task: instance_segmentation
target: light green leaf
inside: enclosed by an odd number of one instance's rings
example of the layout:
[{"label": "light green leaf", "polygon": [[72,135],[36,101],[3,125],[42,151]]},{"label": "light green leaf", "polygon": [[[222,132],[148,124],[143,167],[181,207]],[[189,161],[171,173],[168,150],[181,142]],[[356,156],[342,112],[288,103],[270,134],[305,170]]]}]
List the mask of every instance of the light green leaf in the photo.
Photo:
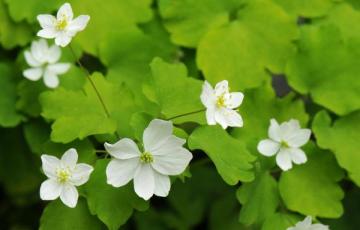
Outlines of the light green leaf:
[{"label": "light green leaf", "polygon": [[263,172],[255,176],[255,180],[249,183],[245,183],[241,186],[237,192],[237,198],[242,205],[239,221],[246,225],[258,224],[263,222],[266,218],[274,214],[279,204],[279,194],[277,181],[267,172]]},{"label": "light green leaf", "polygon": [[360,187],[360,167],[359,169],[360,156],[358,153],[360,146],[359,139],[360,141],[360,112],[356,112],[338,119],[332,123],[330,116],[324,111],[317,113],[314,119],[313,124],[313,129],[318,145],[322,148],[329,149],[334,152],[336,158],[340,166],[347,170],[350,178]]},{"label": "light green leaf", "polygon": [[[157,99],[160,105],[162,114],[167,118],[171,118],[180,115],[194,112],[202,110],[205,110],[203,105],[201,103],[200,98],[202,86],[202,82],[187,76],[187,69],[182,63],[170,64],[165,62],[159,58],[155,58],[151,64],[151,67]],[[171,120],[175,123],[180,123],[193,121],[201,124],[205,123],[205,114],[206,113],[202,112]]]},{"label": "light green leaf", "polygon": [[49,204],[48,204],[43,213],[40,222],[40,230],[69,230],[73,229],[80,230],[105,230],[105,226],[94,216],[90,215],[88,208],[84,199],[80,198],[75,208],[70,208],[66,206],[59,200],[53,201]]},{"label": "light green leaf", "polygon": [[203,72],[207,80],[213,84],[224,79],[228,80],[231,88],[235,90],[250,88],[259,86],[265,81],[270,80],[266,69],[274,73],[279,73],[283,72],[287,60],[293,53],[295,48],[291,41],[297,38],[298,33],[295,20],[291,17],[279,6],[274,3],[270,0],[252,0],[247,2],[246,5],[238,10],[236,19],[230,23],[221,27],[209,31],[199,43],[197,60],[198,66]]},{"label": "light green leaf", "polygon": [[254,178],[253,167],[251,163],[255,160],[255,156],[251,155],[243,143],[235,139],[219,126],[203,126],[196,129],[190,136],[188,142],[189,147],[193,150],[197,149],[201,149],[208,155],[215,165],[218,172],[225,182],[231,185],[236,185],[239,181],[246,182],[251,182]]},{"label": "light green leaf", "polygon": [[301,32],[301,37],[298,43],[298,53],[289,61],[286,72],[290,85],[296,90],[303,94],[310,94],[314,102],[323,106],[340,115],[347,114],[360,108],[360,82],[358,79],[358,74],[360,70],[360,51],[358,43],[350,41],[345,43],[341,35],[341,30],[332,25],[325,25],[321,26],[303,26]]},{"label": "light green leaf", "polygon": [[107,116],[94,90],[88,81],[84,87],[84,91],[74,91],[66,90],[61,87],[51,92],[45,92],[40,95],[40,102],[43,108],[42,116],[48,119],[55,120],[52,129],[51,139],[56,142],[67,143],[77,138],[82,139],[89,135],[113,133],[116,129],[122,135],[126,135],[131,131],[128,123],[131,115],[136,109],[131,93],[126,88],[107,82],[100,73],[96,73],[91,76],[99,92],[102,97],[111,117]]},{"label": "light green leaf", "polygon": [[165,27],[170,31],[172,40],[176,44],[189,47],[196,47],[199,41],[204,35],[208,31],[212,29],[226,24],[230,21],[233,14],[244,4],[244,0],[224,0],[220,1],[216,0],[198,0],[194,1],[190,0],[159,0],[159,8],[162,18],[164,19]]},{"label": "light green leaf", "polygon": [[344,174],[342,170],[338,166],[335,159],[331,153],[327,151],[322,151],[312,144],[307,146],[304,150],[307,154],[308,160],[305,164],[296,166],[292,169],[281,174],[279,186],[281,196],[287,208],[294,211],[307,215],[330,218],[339,218],[343,213],[343,209],[341,201],[344,197],[344,193],[341,188],[337,183],[339,181],[343,178]]},{"label": "light green leaf", "polygon": [[23,22],[17,23],[14,22],[10,17],[8,12],[7,11],[6,6],[3,0],[1,0],[0,3],[0,42],[4,48],[9,49],[11,49],[17,46],[23,46],[29,42],[32,38],[33,34],[32,29],[29,24]]},{"label": "light green leaf", "polygon": [[331,8],[334,4],[334,0],[290,0],[292,1],[284,0],[275,0],[279,5],[283,6],[286,11],[291,13],[295,15],[295,16],[308,17],[318,17],[326,15],[327,13]]},{"label": "light green leaf", "polygon": [[106,167],[109,161],[107,160],[98,160],[96,164],[95,169],[90,178],[89,182],[85,186],[85,193],[91,213],[97,215],[107,226],[111,230],[116,230],[128,220],[132,214],[134,209],[141,211],[148,209],[148,203],[135,194],[132,183],[119,188],[115,188],[106,183],[106,177],[105,173]]},{"label": "light green leaf", "polygon": [[0,126],[7,127],[13,127],[19,124],[24,118],[22,115],[17,112],[15,105],[17,99],[16,90],[16,76],[14,72],[13,67],[10,63],[0,63],[0,84],[3,88],[0,92]]},{"label": "light green leaf", "polygon": [[287,230],[288,227],[296,226],[294,225],[299,221],[303,221],[298,216],[291,214],[279,213],[275,213],[277,214],[274,214],[268,218],[267,218],[262,227],[261,230]]},{"label": "light green leaf", "polygon": [[[167,60],[175,56],[176,51],[176,47],[170,44],[166,41],[166,37],[162,36],[159,38],[146,34],[136,27],[133,26],[125,28],[109,37],[106,41],[101,43],[100,48],[100,58],[108,68],[107,79],[112,82],[119,84],[124,83],[135,93],[135,97],[137,104],[141,105],[146,111],[155,114],[159,111],[156,105],[146,98],[142,92],[143,84],[149,84],[151,77],[151,71],[149,65],[154,57],[158,56]],[[163,30],[156,22],[152,22],[152,24],[147,24],[150,31],[149,33],[157,33],[150,30]]]}]

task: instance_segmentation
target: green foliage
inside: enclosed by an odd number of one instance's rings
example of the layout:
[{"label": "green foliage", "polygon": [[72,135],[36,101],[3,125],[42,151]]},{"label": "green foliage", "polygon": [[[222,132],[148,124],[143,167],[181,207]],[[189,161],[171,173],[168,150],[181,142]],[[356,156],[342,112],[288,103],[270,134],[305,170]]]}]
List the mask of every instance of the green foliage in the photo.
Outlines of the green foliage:
[{"label": "green foliage", "polygon": [[[212,127],[210,126],[203,126],[196,129],[189,138],[189,145],[190,149],[200,149],[204,151],[214,163],[219,173],[226,183],[230,185],[234,185],[241,181],[248,182],[254,180],[254,174],[251,162],[255,161],[255,157],[251,155],[243,143],[231,137],[219,126]],[[213,138],[213,140],[209,142],[209,136]],[[225,150],[227,154],[224,154]]]},{"label": "green foliage", "polygon": [[16,83],[14,77],[15,75],[13,67],[8,63],[0,63],[0,73],[1,77],[0,79],[0,83],[4,89],[0,91],[0,106],[1,104],[0,113],[0,125],[4,127],[13,127],[17,125],[24,119],[22,115],[18,113],[15,106],[16,98]]},{"label": "green foliage", "polygon": [[308,162],[306,164],[298,166],[291,170],[282,174],[279,183],[280,194],[286,205],[289,209],[307,215],[331,218],[339,218],[343,213],[343,208],[341,202],[344,196],[344,193],[341,188],[341,187],[336,183],[342,179],[344,175],[342,170],[338,167],[334,157],[332,156],[330,152],[318,150],[314,145],[310,145],[305,149],[309,156]]},{"label": "green foliage", "polygon": [[91,213],[98,216],[101,221],[105,223],[108,228],[112,230],[118,229],[122,225],[130,218],[134,209],[144,211],[148,208],[148,203],[136,196],[133,191],[132,185],[131,183],[124,187],[119,188],[115,188],[106,183],[105,169],[108,162],[107,160],[99,160],[96,164],[94,172],[91,177],[85,188],[85,195],[87,199],[89,208]]},{"label": "green foliage", "polygon": [[249,1],[234,14],[235,19],[223,26],[209,31],[200,42],[198,49],[197,63],[207,79],[213,83],[226,79],[230,82],[231,88],[235,90],[256,87],[269,78],[266,69],[274,73],[282,73],[287,59],[293,52],[295,48],[291,41],[295,39],[298,33],[295,22],[284,10],[270,0],[253,0]]},{"label": "green foliage", "polygon": [[[169,118],[186,113],[202,110],[203,106],[200,101],[200,97],[202,82],[198,80],[188,77],[186,67],[182,64],[169,64],[160,59],[156,58],[151,62],[151,67],[157,99],[160,105],[162,114],[167,118]],[[196,114],[191,116],[187,116],[186,119],[182,118],[174,119],[175,123],[179,123],[193,121],[200,123],[204,123],[204,114]]]},{"label": "green foliage", "polygon": [[358,112],[345,116],[331,124],[331,119],[325,111],[320,111],[315,117],[313,123],[313,129],[318,142],[319,146],[323,148],[332,150],[333,151],[340,166],[347,170],[350,178],[358,185],[360,185],[360,173],[359,168],[357,162],[360,160],[357,151],[359,143],[360,133],[359,135],[360,121],[360,113]]},{"label": "green foliage", "polygon": [[[40,27],[36,17],[40,14],[55,14],[64,1],[56,0],[0,0],[0,220],[0,229],[35,229],[48,230],[97,229],[181,230],[202,229],[285,230],[311,214],[313,221],[329,225],[331,230],[347,230],[359,226],[360,146],[360,4],[358,0],[103,0],[69,0],[75,16],[90,15],[90,20],[86,28],[74,36],[71,42],[75,57],[69,47],[62,48],[61,62],[71,64],[70,71],[59,75],[60,85],[55,89],[47,88],[42,80],[31,81],[23,77],[23,70],[30,68],[23,55],[30,47]],[[106,167],[111,157],[104,149],[104,142],[113,143],[124,137],[133,139],[142,150],[143,131],[154,118],[172,121],[174,135],[187,141],[183,147],[192,152],[193,158],[184,172],[170,177],[172,186],[167,197],[152,197],[150,202],[137,197],[132,181],[118,189],[107,184]],[[78,151],[78,162],[90,164],[94,169],[88,182],[78,188],[80,196],[77,206],[71,210],[59,200],[46,202],[39,199],[39,186],[46,178],[41,167],[41,154],[48,154],[60,158],[70,147]],[[294,119],[298,120],[302,128],[312,128],[311,142],[302,147],[308,159],[304,164],[294,164],[292,169],[284,172],[277,166],[276,156],[268,157],[260,154],[257,147],[260,141],[269,137],[269,126],[272,117],[280,123]],[[218,125],[207,125],[206,110],[200,98],[205,79],[214,87],[220,80],[228,80],[231,93],[241,91],[244,95],[243,103],[236,109],[243,119],[244,127],[223,129]],[[84,75],[88,72],[94,84]],[[55,42],[50,38],[47,43],[51,45]]]},{"label": "green foliage", "polygon": [[106,229],[104,225],[94,216],[91,215],[84,199],[80,199],[76,207],[72,209],[65,206],[59,201],[54,201],[47,205],[45,209],[42,217],[40,221],[40,230],[63,230],[67,229],[90,230],[99,230]]},{"label": "green foliage", "polygon": [[266,218],[275,213],[279,203],[279,194],[277,182],[269,173],[260,173],[253,182],[243,184],[237,192],[237,197],[240,203],[243,205],[240,214],[239,222],[249,225],[263,222]]}]

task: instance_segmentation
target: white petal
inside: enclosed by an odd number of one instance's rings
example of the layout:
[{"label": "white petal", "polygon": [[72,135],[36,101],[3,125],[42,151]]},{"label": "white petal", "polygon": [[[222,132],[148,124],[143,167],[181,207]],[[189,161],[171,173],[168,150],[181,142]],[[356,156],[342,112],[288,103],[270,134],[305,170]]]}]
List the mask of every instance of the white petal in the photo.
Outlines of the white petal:
[{"label": "white petal", "polygon": [[291,120],[287,122],[283,122],[280,126],[280,132],[282,140],[286,140],[287,138],[291,136],[300,129],[300,126],[299,121],[292,119]]},{"label": "white petal", "polygon": [[220,124],[224,130],[225,129],[229,126],[232,127],[242,127],[243,125],[243,121],[241,116],[235,111],[230,109],[222,108],[215,111],[215,118],[216,122]]},{"label": "white petal", "polygon": [[279,142],[281,141],[281,131],[280,127],[278,123],[275,119],[271,119],[270,122],[270,126],[268,130],[268,135],[271,139],[276,141]]},{"label": "white petal", "polygon": [[308,142],[310,138],[311,134],[311,130],[309,129],[301,129],[299,130],[298,130],[289,136],[285,138],[286,142],[292,147],[297,148],[302,146]]},{"label": "white petal", "polygon": [[155,151],[158,147],[162,145],[164,141],[166,141],[168,137],[172,134],[173,127],[171,122],[158,119],[153,119],[148,126],[144,131],[143,136],[144,149],[147,151],[151,152]]},{"label": "white petal", "polygon": [[264,139],[266,140],[261,140],[258,145],[257,148],[260,153],[265,156],[269,156],[269,157],[274,155],[279,151],[280,147],[280,143],[274,141],[270,139]]},{"label": "white petal", "polygon": [[171,153],[174,149],[181,148],[186,142],[186,140],[181,138],[179,138],[173,135],[170,135],[167,140],[162,143],[157,149],[152,151],[151,154],[156,155],[162,155]]},{"label": "white petal", "polygon": [[312,217],[311,216],[307,216],[301,223],[303,224],[303,227],[310,227],[312,223]]},{"label": "white petal", "polygon": [[58,76],[54,73],[48,70],[46,70],[44,74],[44,82],[47,87],[51,88],[55,88],[59,85],[59,81]]},{"label": "white petal", "polygon": [[203,84],[202,88],[202,92],[200,98],[204,106],[208,108],[210,107],[211,108],[215,106],[216,102],[216,98],[215,93],[211,85],[206,81]]},{"label": "white petal", "polygon": [[139,166],[139,159],[137,158],[133,158],[131,159],[123,160],[113,159],[111,160],[106,169],[107,181],[107,183],[115,187],[120,187],[127,184],[130,181],[134,178],[136,171]]},{"label": "white petal", "polygon": [[78,186],[82,185],[88,181],[91,173],[92,173],[93,169],[93,167],[87,164],[81,163],[79,164],[77,164],[72,172],[71,178],[70,179],[70,183],[71,183],[76,186]]},{"label": "white petal", "polygon": [[54,28],[46,28],[44,29],[43,29],[39,31],[38,30],[37,36],[48,39],[52,39],[56,37],[58,33],[57,32]]},{"label": "white petal", "polygon": [[48,179],[41,184],[40,189],[40,198],[43,200],[54,200],[59,197],[62,190],[62,186],[56,180],[52,179]]},{"label": "white petal", "polygon": [[57,35],[55,39],[55,44],[59,46],[64,47],[68,45],[71,41],[72,37],[68,35],[69,34],[62,32],[64,33],[57,34]]},{"label": "white petal", "polygon": [[25,51],[24,54],[26,62],[32,67],[38,67],[42,65],[42,63],[41,63],[33,57],[33,56],[29,51]]},{"label": "white petal", "polygon": [[170,152],[168,154],[158,155],[153,155],[154,159],[154,160],[151,164],[154,169],[158,172],[164,175],[176,175],[180,174],[185,170],[192,158],[192,154],[186,149],[181,147],[181,148],[174,149]]},{"label": "white petal", "polygon": [[31,47],[31,53],[34,58],[35,59],[42,64],[44,64],[46,61],[47,63],[47,54],[46,56],[48,49],[48,45],[46,40],[44,39],[40,39],[40,40],[32,42]]},{"label": "white petal", "polygon": [[150,199],[153,196],[155,188],[154,174],[153,170],[149,164],[140,164],[140,166],[137,170],[134,179],[134,187],[136,194],[146,200]]},{"label": "white petal", "polygon": [[70,69],[71,65],[68,63],[57,63],[55,64],[51,64],[47,66],[47,70],[55,74],[56,75],[60,75],[65,73]]},{"label": "white petal", "polygon": [[306,162],[307,161],[307,157],[303,150],[302,150],[298,148],[293,148],[289,149],[289,150],[292,161],[296,164],[302,164]]},{"label": "white petal", "polygon": [[206,112],[206,116],[207,124],[210,125],[214,125],[216,124],[215,117],[215,109],[213,108],[207,108]]},{"label": "white petal", "polygon": [[67,184],[63,186],[60,196],[61,201],[66,205],[71,208],[77,207],[76,206],[78,199],[78,192],[75,186]]},{"label": "white petal", "polygon": [[233,109],[234,109],[240,106],[242,103],[244,96],[244,94],[240,92],[229,93],[229,98],[226,102],[228,108]]},{"label": "white petal", "polygon": [[73,12],[70,4],[68,3],[64,3],[66,4],[63,4],[60,8],[57,13],[57,19],[60,19],[65,18],[69,21],[71,21],[73,17]]},{"label": "white petal", "polygon": [[36,81],[40,79],[43,73],[43,72],[42,68],[38,67],[39,68],[32,68],[24,70],[23,73],[24,77],[32,81]]},{"label": "white petal", "polygon": [[292,168],[291,156],[290,155],[289,151],[285,150],[280,150],[276,157],[276,162],[279,167],[284,171],[286,171]]},{"label": "white petal", "polygon": [[128,138],[124,138],[113,144],[105,143],[104,146],[108,153],[112,156],[118,159],[127,159],[137,157],[139,157],[141,153],[140,152],[138,148],[138,147],[134,141]]},{"label": "white petal", "polygon": [[60,160],[57,158],[53,156],[44,154],[42,156],[41,154],[42,167],[43,171],[47,177],[52,178],[56,178],[56,171],[57,169],[60,165]]},{"label": "white petal", "polygon": [[75,168],[78,159],[78,155],[76,150],[77,149],[71,148],[65,152],[61,158],[61,161],[63,165],[71,168],[71,169]]},{"label": "white petal", "polygon": [[314,224],[311,226],[311,230],[329,230],[329,227],[325,225],[318,223],[319,224]]},{"label": "white petal", "polygon": [[56,18],[52,15],[48,14],[41,14],[37,16],[37,19],[39,23],[42,28],[54,28],[56,22]]},{"label": "white petal", "polygon": [[67,29],[75,33],[81,31],[85,29],[90,19],[90,16],[86,15],[80,15],[72,21],[70,23]]},{"label": "white petal", "polygon": [[219,96],[229,93],[228,81],[226,80],[224,80],[216,84],[215,89],[215,95],[218,96]]},{"label": "white petal", "polygon": [[170,192],[170,187],[171,185],[169,176],[163,175],[154,171],[154,173],[155,189],[154,194],[161,197],[165,197],[168,196],[169,190]]},{"label": "white petal", "polygon": [[48,49],[48,58],[47,62],[52,64],[55,63],[60,59],[61,55],[61,50],[59,46],[53,45]]}]

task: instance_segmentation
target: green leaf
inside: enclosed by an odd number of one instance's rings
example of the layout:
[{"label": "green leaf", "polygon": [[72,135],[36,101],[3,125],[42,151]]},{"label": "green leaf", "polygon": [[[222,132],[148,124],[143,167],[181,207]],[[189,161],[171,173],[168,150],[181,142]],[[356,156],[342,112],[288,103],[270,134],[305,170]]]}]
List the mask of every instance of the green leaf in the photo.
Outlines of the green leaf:
[{"label": "green leaf", "polygon": [[[143,84],[149,84],[151,77],[151,72],[149,64],[154,57],[158,56],[167,60],[174,56],[175,56],[176,48],[174,45],[167,43],[166,38],[163,36],[159,38],[146,34],[136,27],[133,26],[125,28],[109,37],[106,41],[101,43],[100,48],[100,57],[103,62],[108,68],[107,79],[112,82],[119,84],[124,83],[135,93],[136,102],[148,111],[155,114],[159,111],[155,104],[148,100],[142,92],[143,90]],[[156,22],[152,22],[152,24],[147,24],[150,30],[163,30]],[[156,32],[149,32],[157,34]]]},{"label": "green leaf", "polygon": [[106,177],[105,173],[106,167],[109,161],[107,160],[98,160],[96,164],[95,169],[85,187],[85,192],[89,208],[92,214],[96,214],[107,226],[111,230],[119,229],[121,225],[125,224],[132,214],[134,209],[141,211],[148,209],[148,203],[136,195],[133,189],[132,183],[119,188],[115,188],[106,183]]},{"label": "green leaf", "polygon": [[36,193],[36,201],[38,196],[37,192],[39,188],[41,180],[41,175],[39,169],[40,165],[40,161],[33,156],[28,148],[24,139],[21,127],[10,129],[0,129],[0,181],[6,192],[13,199],[20,203],[24,203],[35,200],[34,198],[28,195]]},{"label": "green leaf", "polygon": [[269,0],[253,0],[247,1],[246,5],[238,10],[235,20],[226,25],[209,31],[199,43],[197,60],[198,66],[203,72],[207,80],[213,84],[225,79],[229,81],[230,87],[235,90],[257,87],[269,79],[266,69],[274,73],[279,73],[283,72],[287,60],[293,53],[295,48],[292,42],[297,36],[298,33],[295,20],[291,17],[279,6]]},{"label": "green leaf", "polygon": [[199,0],[195,1],[187,0],[180,1],[166,0],[159,0],[159,7],[160,13],[164,21],[166,28],[170,31],[172,40],[176,44],[189,47],[196,47],[199,41],[207,31],[213,28],[219,27],[228,23],[232,14],[238,10],[245,2],[242,0],[224,0],[220,1],[214,0]]},{"label": "green leaf", "polygon": [[329,115],[324,111],[317,113],[314,119],[313,124],[313,130],[316,137],[317,142],[320,147],[325,149],[329,149],[334,152],[336,158],[339,164],[342,168],[346,169],[348,173],[350,178],[360,187],[360,167],[359,169],[360,155],[358,154],[360,135],[359,131],[360,129],[360,112],[356,112],[338,119],[333,124]]},{"label": "green leaf", "polygon": [[75,208],[70,208],[66,206],[59,200],[53,201],[48,204],[43,213],[40,222],[40,230],[69,230],[73,229],[80,230],[100,230],[105,229],[105,226],[95,217],[90,214],[84,199],[80,198]]},{"label": "green leaf", "polygon": [[290,0],[292,1],[284,0],[275,0],[279,5],[283,6],[286,11],[291,13],[295,15],[295,16],[308,17],[318,17],[326,15],[329,10],[333,7],[335,1],[331,0]]},{"label": "green leaf", "polygon": [[[152,72],[157,99],[160,105],[162,114],[167,118],[171,118],[180,115],[194,112],[202,110],[205,110],[203,105],[201,103],[200,98],[202,87],[202,82],[187,76],[187,69],[182,63],[170,64],[165,62],[159,58],[155,58],[151,64],[151,68]],[[187,116],[176,118],[171,120],[175,123],[181,123],[193,121],[201,124],[205,123],[205,112],[200,112]]]},{"label": "green leaf", "polygon": [[339,218],[343,213],[343,207],[341,201],[344,197],[344,193],[341,188],[341,187],[336,183],[342,179],[344,175],[343,171],[339,168],[335,159],[331,153],[327,151],[323,151],[319,149],[312,144],[303,150],[307,153],[308,160],[305,164],[297,166],[290,170],[282,173],[279,182],[279,187],[281,196],[287,208],[294,211],[307,215],[331,218]]},{"label": "green leaf", "polygon": [[189,148],[193,150],[197,149],[201,149],[208,155],[215,165],[218,172],[225,182],[231,185],[236,185],[239,181],[246,182],[251,182],[254,178],[253,167],[251,163],[255,160],[255,156],[251,155],[243,143],[233,138],[224,130],[219,126],[203,126],[196,129],[190,136],[188,142]]},{"label": "green leaf", "polygon": [[247,230],[246,227],[239,223],[238,219],[239,205],[236,201],[236,199],[232,191],[220,196],[218,200],[211,202],[212,204],[210,212],[208,219],[209,219],[209,229],[212,230],[226,229],[227,230]]},{"label": "green leaf", "polygon": [[14,72],[13,67],[10,63],[0,63],[0,84],[3,88],[0,92],[0,126],[7,127],[13,127],[19,124],[24,118],[22,115],[17,112],[15,105],[17,99],[16,90],[16,84],[15,79],[16,76]]},{"label": "green leaf", "polygon": [[298,43],[298,53],[289,61],[286,72],[288,77],[289,83],[293,88],[303,94],[311,93],[310,94],[314,102],[323,106],[340,115],[347,114],[360,108],[360,82],[358,79],[358,74],[360,70],[360,50],[358,45],[352,40],[345,43],[341,35],[341,30],[332,25],[324,25],[322,26],[303,26],[301,30],[301,37]]},{"label": "green leaf", "polygon": [[128,123],[132,114],[136,108],[133,102],[132,94],[126,88],[107,82],[100,73],[96,73],[91,76],[110,114],[110,119],[106,114],[102,105],[94,90],[88,81],[84,87],[84,91],[70,91],[60,87],[54,91],[50,92],[45,92],[40,95],[40,102],[43,108],[42,116],[48,119],[55,120],[52,129],[51,139],[56,142],[67,143],[77,138],[82,139],[90,135],[112,133],[117,129],[120,135],[127,135],[130,131],[130,127]]},{"label": "green leaf", "polygon": [[[279,122],[283,122],[292,119],[298,119],[303,128],[307,126],[308,116],[305,111],[303,100],[297,99],[292,93],[283,98],[276,98],[275,93],[269,84],[256,89],[246,90],[243,104],[240,106],[239,111],[243,118],[244,122],[244,126],[241,128],[233,129],[231,133],[235,137],[246,144],[251,153],[258,153],[257,148],[259,141],[268,137],[268,130],[270,123],[270,119],[274,118]],[[259,154],[263,160],[266,158]]]},{"label": "green leaf", "polygon": [[275,213],[277,214],[274,214],[268,218],[267,218],[262,227],[261,230],[287,230],[288,226],[289,227],[295,226],[295,225],[298,221],[302,221],[298,216],[291,214],[279,213]]},{"label": "green leaf", "polygon": [[9,49],[11,49],[17,46],[23,46],[29,42],[30,42],[33,36],[32,27],[31,29],[30,25],[24,22],[19,23],[15,23],[10,17],[3,0],[1,0],[0,3],[0,42],[4,48]]},{"label": "green leaf", "polygon": [[279,194],[277,181],[267,172],[263,172],[258,175],[256,175],[255,180],[249,183],[245,183],[241,186],[237,192],[237,198],[242,205],[239,221],[245,225],[249,225],[261,223],[268,217],[274,214],[279,204]]}]

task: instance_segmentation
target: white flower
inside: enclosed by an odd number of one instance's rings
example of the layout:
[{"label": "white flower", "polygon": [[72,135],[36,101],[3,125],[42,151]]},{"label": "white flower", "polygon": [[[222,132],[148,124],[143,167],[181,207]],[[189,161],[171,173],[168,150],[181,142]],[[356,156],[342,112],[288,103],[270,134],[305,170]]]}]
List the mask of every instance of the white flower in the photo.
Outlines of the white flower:
[{"label": "white flower", "polygon": [[84,30],[87,25],[88,21],[90,20],[90,16],[86,15],[81,15],[74,19],[73,18],[73,12],[70,3],[64,3],[57,12],[57,16],[55,18],[53,15],[45,14],[38,15],[37,18],[42,28],[37,34],[39,36],[44,38],[51,39],[55,38],[55,43],[59,46],[64,47],[68,45],[71,41],[72,37],[74,37],[77,32]]},{"label": "white flower", "polygon": [[310,137],[311,133],[311,129],[301,129],[300,125],[298,120],[291,119],[289,122],[283,122],[280,126],[275,119],[271,119],[270,124],[268,131],[268,135],[270,139],[267,139],[260,141],[257,147],[258,151],[263,155],[269,157],[277,154],[276,159],[277,165],[284,171],[288,170],[292,168],[292,161],[296,164],[304,164],[307,160],[306,154],[299,148],[307,143]]},{"label": "white flower", "polygon": [[143,133],[143,139],[144,151],[140,152],[135,142],[125,137],[114,144],[105,143],[106,150],[114,157],[108,165],[106,169],[107,183],[115,187],[119,187],[125,185],[133,179],[135,192],[141,197],[146,200],[150,199],[154,194],[165,198],[168,194],[170,189],[170,180],[169,175],[177,175],[182,173],[186,168],[192,158],[192,154],[182,146],[185,142],[185,140],[172,135],[173,126],[171,122],[157,119],[153,119]]},{"label": "white flower", "polygon": [[243,122],[242,118],[235,109],[240,106],[242,102],[244,97],[243,93],[237,92],[229,93],[228,81],[224,80],[216,84],[215,89],[206,81],[204,82],[202,92],[200,97],[203,104],[206,108],[206,117],[208,125],[214,125],[218,122],[225,130],[228,126],[233,127],[243,127]]},{"label": "white flower", "polygon": [[93,170],[92,166],[83,163],[77,164],[78,156],[77,151],[73,148],[66,151],[60,160],[54,156],[46,155],[41,155],[43,173],[49,178],[41,184],[40,191],[40,196],[42,200],[55,200],[60,196],[61,201],[66,205],[72,208],[76,206],[78,198],[78,192],[75,186],[79,186],[82,185],[88,181],[90,175]]},{"label": "white flower", "polygon": [[61,56],[61,51],[59,47],[55,45],[49,47],[45,39],[41,39],[38,41],[34,41],[32,42],[30,50],[24,53],[26,61],[31,68],[24,70],[23,73],[24,77],[30,80],[35,81],[39,80],[42,76],[46,86],[50,88],[56,88],[59,84],[58,75],[66,73],[70,67],[70,63],[57,63]]},{"label": "white flower", "polygon": [[289,230],[329,230],[329,227],[325,225],[321,224],[312,224],[312,220],[311,216],[307,216],[304,220],[299,222],[293,227],[290,227],[286,229]]}]

